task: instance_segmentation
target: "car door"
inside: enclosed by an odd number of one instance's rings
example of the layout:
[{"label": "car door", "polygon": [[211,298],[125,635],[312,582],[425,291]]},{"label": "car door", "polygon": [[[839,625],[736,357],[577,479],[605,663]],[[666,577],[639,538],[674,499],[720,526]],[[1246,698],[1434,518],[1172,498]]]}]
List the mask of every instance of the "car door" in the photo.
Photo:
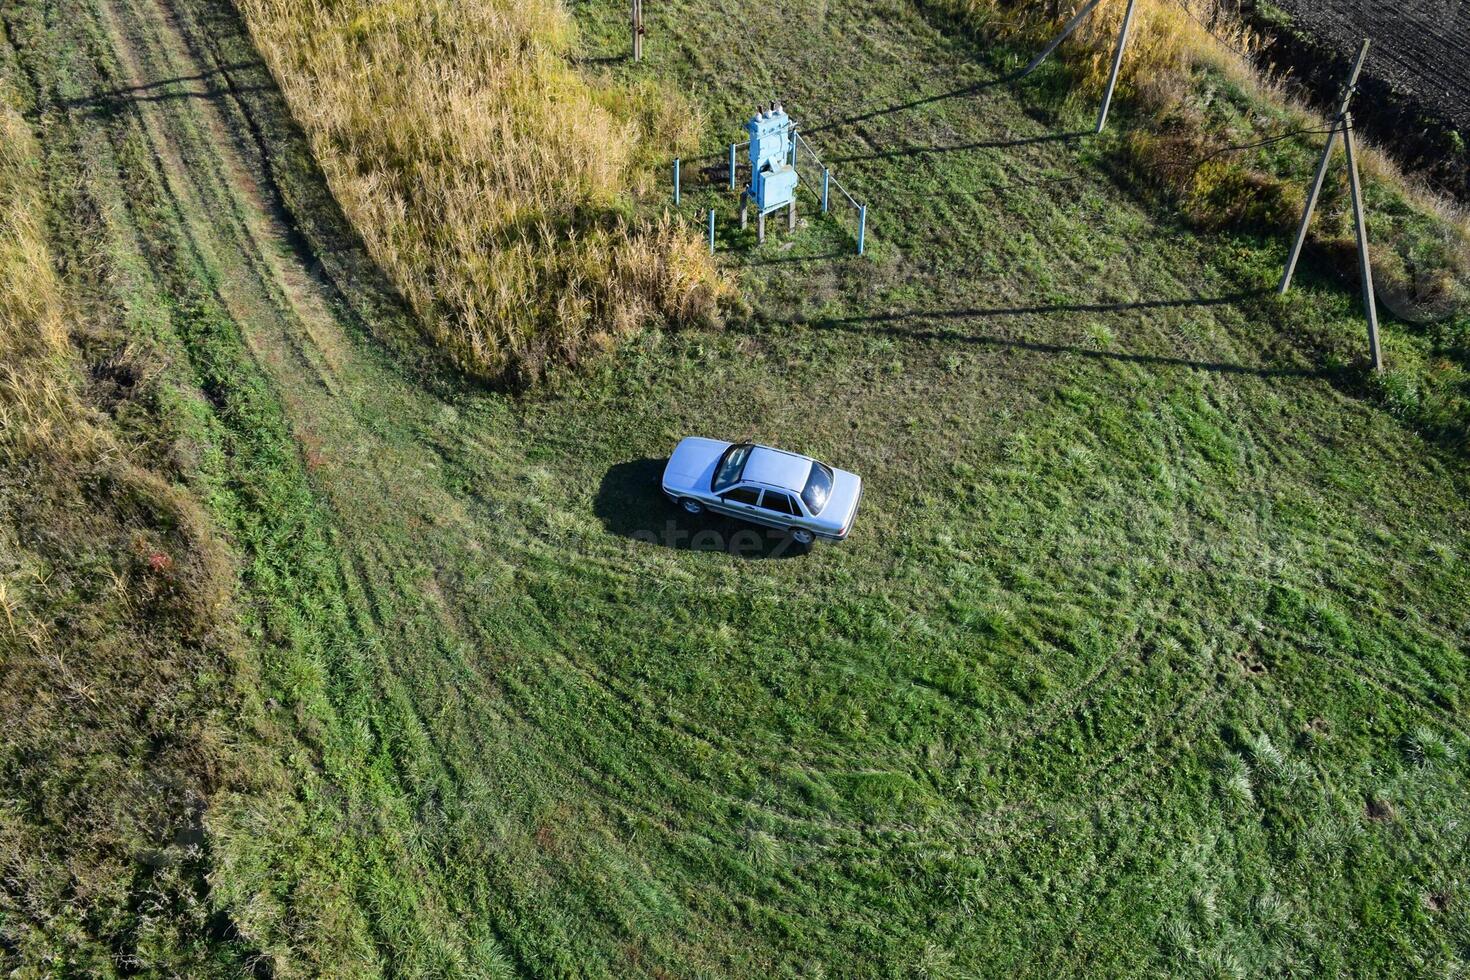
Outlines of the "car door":
[{"label": "car door", "polygon": [[801,522],[801,513],[792,497],[784,491],[766,489],[764,493],[758,511],[758,519],[773,526],[784,528],[790,527]]},{"label": "car door", "polygon": [[756,487],[739,486],[721,493],[712,508],[728,515],[748,520],[756,516],[760,493]]}]

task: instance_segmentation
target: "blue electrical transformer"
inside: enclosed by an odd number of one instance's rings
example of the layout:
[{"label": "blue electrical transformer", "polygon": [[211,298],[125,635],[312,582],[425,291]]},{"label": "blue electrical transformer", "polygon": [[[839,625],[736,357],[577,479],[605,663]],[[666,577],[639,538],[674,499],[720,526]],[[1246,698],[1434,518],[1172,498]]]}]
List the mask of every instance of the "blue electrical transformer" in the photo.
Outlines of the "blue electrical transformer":
[{"label": "blue electrical transformer", "polygon": [[751,183],[746,192],[748,200],[755,205],[758,214],[763,216],[771,212],[794,204],[798,180],[797,172],[792,163],[792,149],[793,131],[791,121],[779,103],[773,103],[769,110],[759,110],[747,125],[750,141],[749,153],[752,171]]}]

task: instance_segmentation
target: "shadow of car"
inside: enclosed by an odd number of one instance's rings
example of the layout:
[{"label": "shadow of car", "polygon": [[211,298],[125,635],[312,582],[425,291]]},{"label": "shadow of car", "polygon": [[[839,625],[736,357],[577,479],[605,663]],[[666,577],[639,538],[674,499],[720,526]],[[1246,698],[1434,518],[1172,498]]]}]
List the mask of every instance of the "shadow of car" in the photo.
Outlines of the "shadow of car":
[{"label": "shadow of car", "polygon": [[686,551],[721,552],[744,559],[775,560],[806,555],[812,549],[795,543],[786,532],[756,526],[710,513],[691,515],[670,503],[660,490],[660,481],[667,459],[644,458],[613,465],[604,476],[594,502],[594,512],[608,532],[651,545]]}]

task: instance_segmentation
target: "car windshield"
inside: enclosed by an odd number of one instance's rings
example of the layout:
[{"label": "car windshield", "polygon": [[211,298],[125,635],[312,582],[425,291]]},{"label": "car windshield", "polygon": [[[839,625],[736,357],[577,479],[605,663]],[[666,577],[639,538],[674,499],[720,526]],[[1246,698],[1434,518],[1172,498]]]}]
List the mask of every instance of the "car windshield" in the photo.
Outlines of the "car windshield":
[{"label": "car windshield", "polygon": [[739,481],[740,475],[752,448],[750,444],[740,444],[732,447],[726,451],[717,468],[711,488],[717,493]]},{"label": "car windshield", "polygon": [[801,496],[810,514],[817,515],[822,511],[828,501],[833,485],[833,472],[821,463],[813,463],[811,470]]}]

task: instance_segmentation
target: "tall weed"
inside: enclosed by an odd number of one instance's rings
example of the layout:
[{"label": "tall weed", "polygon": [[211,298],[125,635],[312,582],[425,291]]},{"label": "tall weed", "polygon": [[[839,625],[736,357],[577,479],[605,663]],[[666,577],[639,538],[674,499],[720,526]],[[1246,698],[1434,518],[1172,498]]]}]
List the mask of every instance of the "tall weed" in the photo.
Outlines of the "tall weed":
[{"label": "tall weed", "polygon": [[572,362],[611,339],[647,323],[709,324],[727,286],[711,262],[675,224],[640,218],[630,203],[634,193],[648,190],[652,159],[694,140],[700,118],[687,102],[653,85],[593,86],[570,62],[575,26],[560,0],[344,0],[242,0],[250,30],[292,106],[343,209],[434,339],[470,373],[495,380],[534,381],[550,362]]}]

